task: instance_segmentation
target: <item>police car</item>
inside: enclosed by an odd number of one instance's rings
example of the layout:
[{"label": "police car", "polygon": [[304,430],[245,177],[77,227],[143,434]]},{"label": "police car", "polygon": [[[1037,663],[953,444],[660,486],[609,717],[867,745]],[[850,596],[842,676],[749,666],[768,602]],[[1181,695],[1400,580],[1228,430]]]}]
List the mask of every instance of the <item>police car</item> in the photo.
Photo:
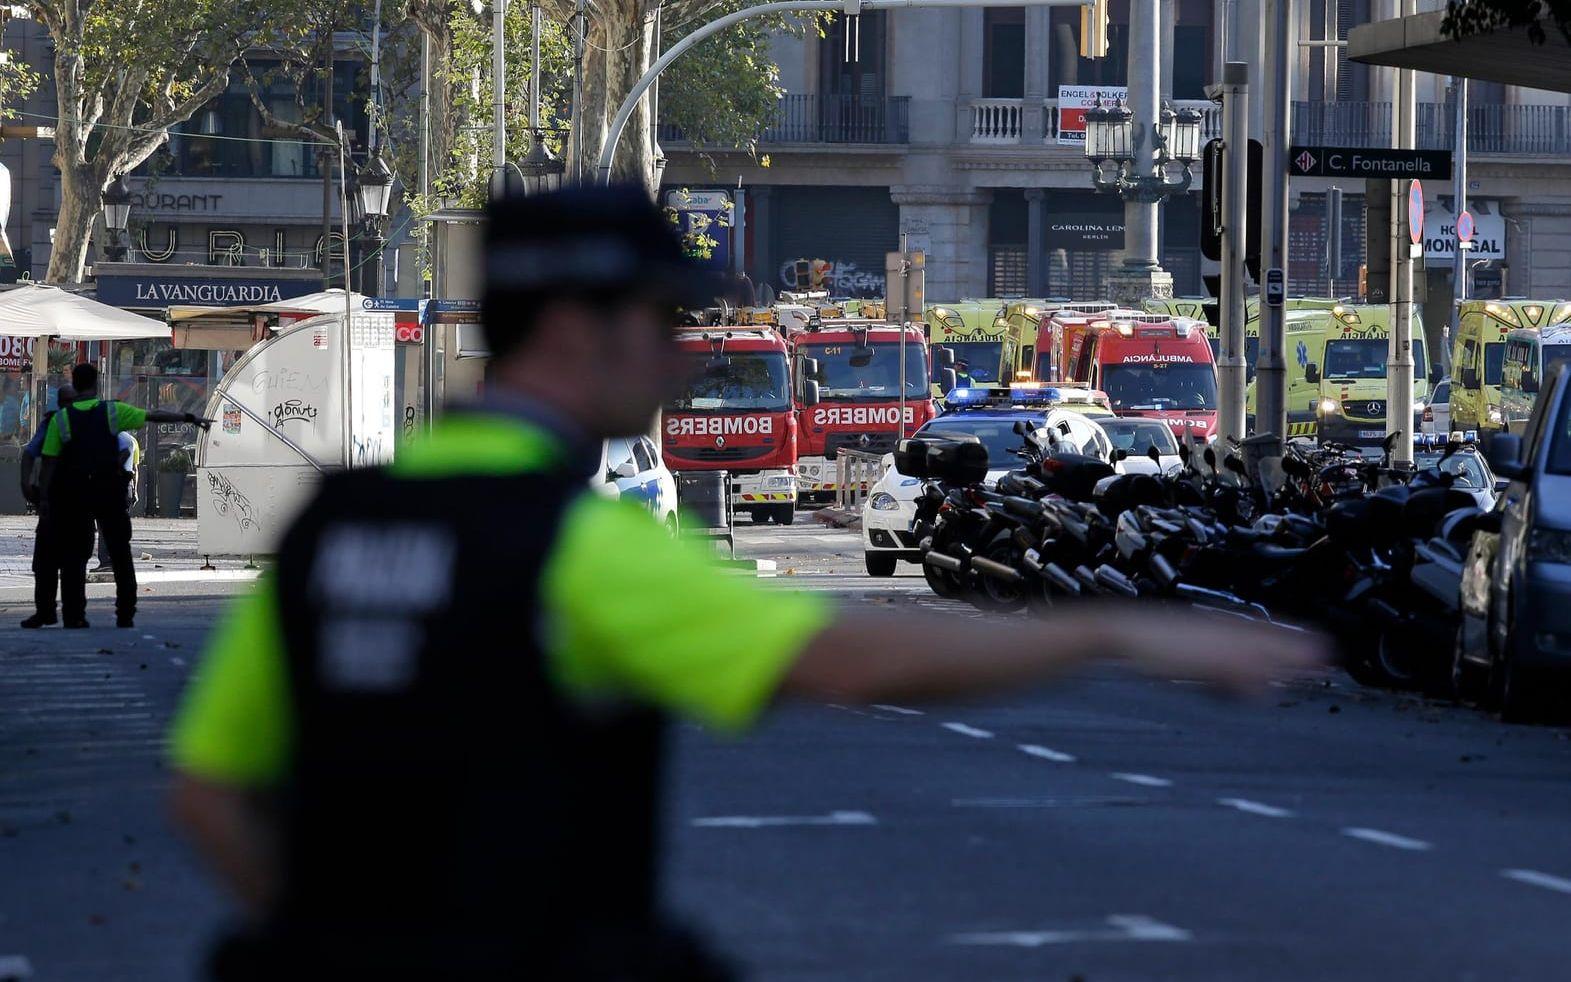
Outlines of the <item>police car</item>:
[{"label": "police car", "polygon": [[640,436],[611,439],[603,442],[599,467],[590,480],[591,489],[605,496],[635,501],[647,508],[653,517],[674,534],[677,529],[677,491],[674,477],[664,463],[661,455],[649,437]]},{"label": "police car", "polygon": [[[972,387],[952,390],[946,400],[947,412],[923,425],[914,435],[974,436],[989,450],[988,484],[1025,464],[1014,452],[1023,448],[1022,437],[1014,431],[1016,422],[1025,421],[1033,425],[1038,442],[1054,447],[1054,452],[1084,454],[1113,464],[1115,444],[1097,421],[1097,416],[1113,417],[1098,406],[1099,393],[1092,390],[1059,388],[1031,384],[1004,388]],[[896,472],[891,454],[884,456],[884,475],[872,486],[863,506],[862,525],[866,569],[870,576],[893,576],[899,561],[920,562],[920,551],[912,529],[922,481]]]}]

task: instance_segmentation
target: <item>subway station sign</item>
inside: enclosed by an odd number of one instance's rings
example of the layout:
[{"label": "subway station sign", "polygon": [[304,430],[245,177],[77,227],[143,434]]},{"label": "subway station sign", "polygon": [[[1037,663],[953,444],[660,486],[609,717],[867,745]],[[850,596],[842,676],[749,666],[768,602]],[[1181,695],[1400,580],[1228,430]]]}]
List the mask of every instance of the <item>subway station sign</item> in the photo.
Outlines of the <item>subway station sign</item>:
[{"label": "subway station sign", "polygon": [[1297,177],[1338,177],[1362,179],[1403,179],[1448,180],[1452,173],[1452,152],[1445,150],[1421,150],[1308,146],[1292,146],[1289,151],[1289,175]]}]

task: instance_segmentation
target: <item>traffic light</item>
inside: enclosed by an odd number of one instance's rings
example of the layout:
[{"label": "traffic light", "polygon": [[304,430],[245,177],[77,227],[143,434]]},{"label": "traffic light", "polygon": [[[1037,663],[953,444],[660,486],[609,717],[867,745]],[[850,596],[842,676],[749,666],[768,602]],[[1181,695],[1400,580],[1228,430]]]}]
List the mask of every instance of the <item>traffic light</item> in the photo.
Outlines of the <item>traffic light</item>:
[{"label": "traffic light", "polygon": [[1109,20],[1109,0],[1092,0],[1091,4],[1081,7],[1080,44],[1080,57],[1090,59],[1105,57],[1108,50]]},{"label": "traffic light", "polygon": [[1203,179],[1202,200],[1203,209],[1200,230],[1200,245],[1202,256],[1213,261],[1221,261],[1222,209],[1222,190],[1225,152],[1222,139],[1211,139],[1203,147],[1202,168]]}]

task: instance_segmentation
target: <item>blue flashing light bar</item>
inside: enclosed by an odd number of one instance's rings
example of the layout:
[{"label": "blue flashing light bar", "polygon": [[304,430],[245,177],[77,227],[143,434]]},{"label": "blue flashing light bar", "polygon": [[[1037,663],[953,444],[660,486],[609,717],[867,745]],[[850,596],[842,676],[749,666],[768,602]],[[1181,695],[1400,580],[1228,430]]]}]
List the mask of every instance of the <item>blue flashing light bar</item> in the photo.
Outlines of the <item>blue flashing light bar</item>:
[{"label": "blue flashing light bar", "polygon": [[986,389],[966,387],[960,387],[951,390],[947,395],[945,401],[949,406],[979,405],[987,402],[991,395],[990,391]]},{"label": "blue flashing light bar", "polygon": [[1471,429],[1464,432],[1464,440],[1469,443],[1474,443],[1478,442],[1479,437],[1477,429]]},{"label": "blue flashing light bar", "polygon": [[1044,387],[1038,384],[1018,384],[1010,387],[1010,399],[1019,404],[1055,404],[1063,401],[1062,392],[1056,387]]}]

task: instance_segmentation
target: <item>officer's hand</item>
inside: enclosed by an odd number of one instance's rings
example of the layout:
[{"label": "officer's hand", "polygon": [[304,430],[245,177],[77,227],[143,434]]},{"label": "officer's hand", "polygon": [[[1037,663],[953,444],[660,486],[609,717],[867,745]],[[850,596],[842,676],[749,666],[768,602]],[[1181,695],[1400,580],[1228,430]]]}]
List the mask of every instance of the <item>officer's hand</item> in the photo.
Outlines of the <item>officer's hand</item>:
[{"label": "officer's hand", "polygon": [[213,420],[196,416],[195,414],[189,412],[185,414],[185,422],[199,427],[205,431],[210,430]]}]

